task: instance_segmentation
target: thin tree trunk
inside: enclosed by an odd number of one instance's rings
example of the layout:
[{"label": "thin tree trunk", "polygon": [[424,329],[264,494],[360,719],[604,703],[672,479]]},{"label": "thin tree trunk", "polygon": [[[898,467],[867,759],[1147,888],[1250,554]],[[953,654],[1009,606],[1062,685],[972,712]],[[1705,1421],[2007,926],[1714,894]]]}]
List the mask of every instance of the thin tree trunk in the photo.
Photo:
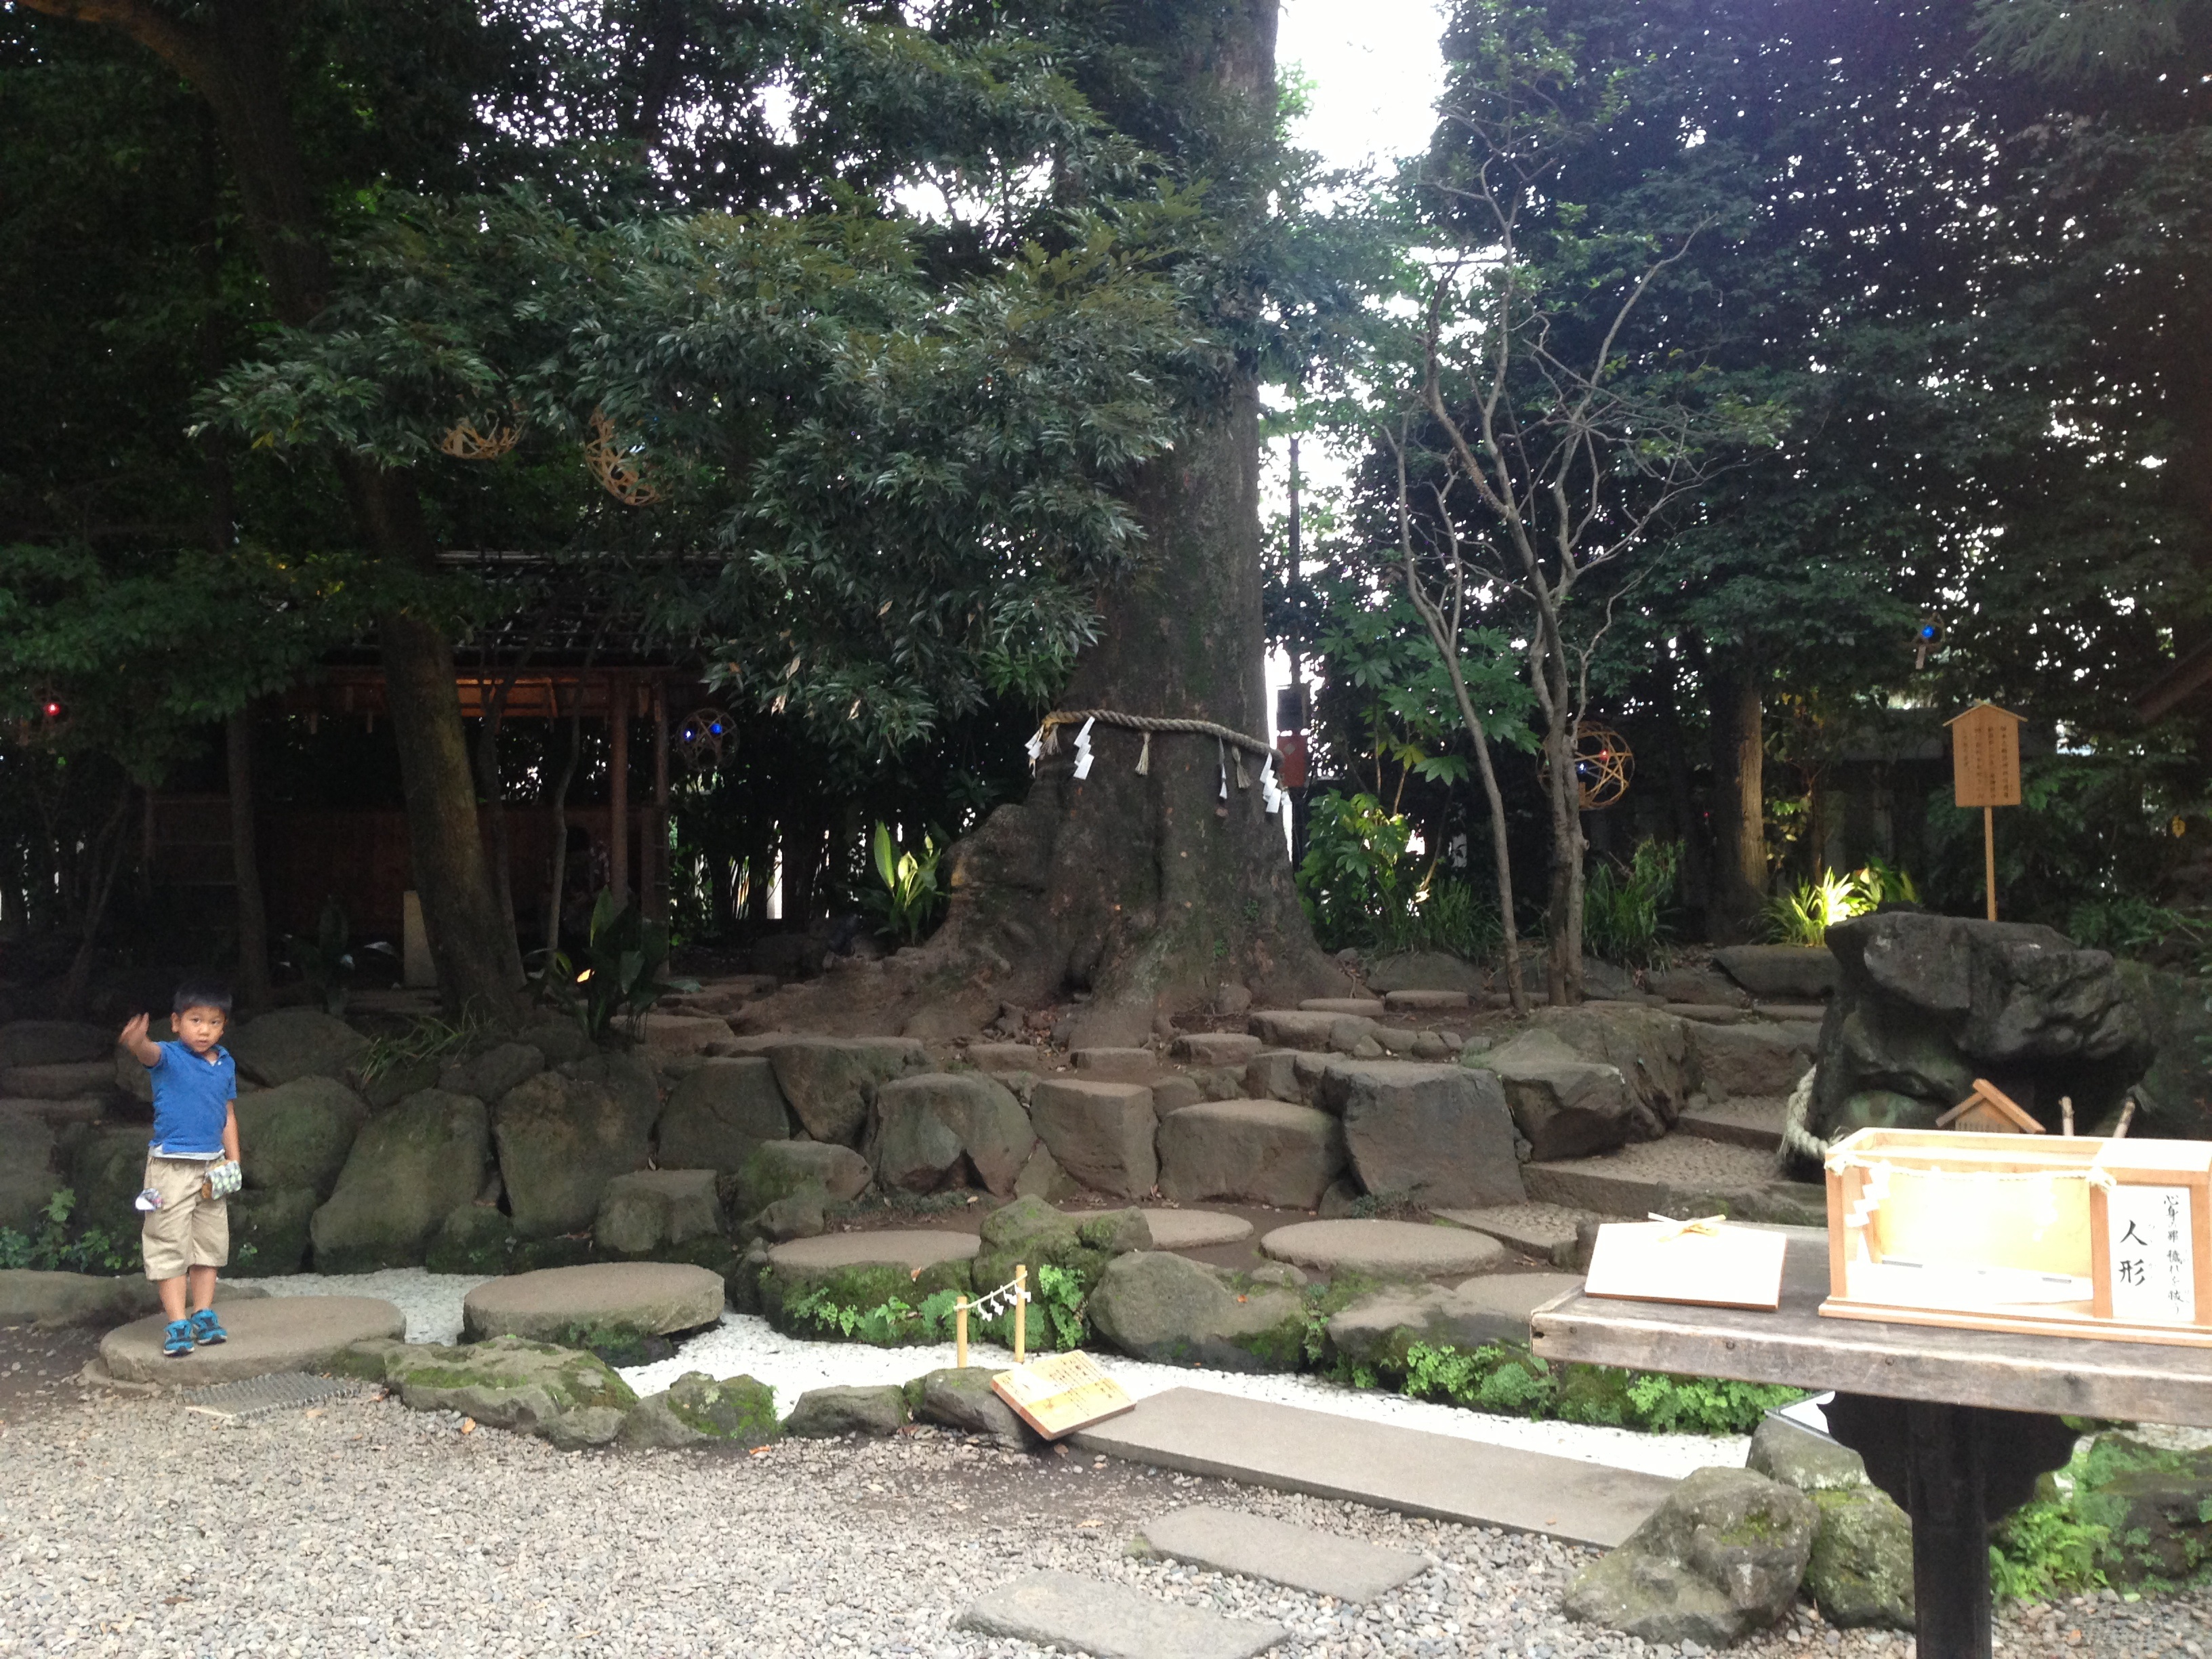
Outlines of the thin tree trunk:
[{"label": "thin tree trunk", "polygon": [[1754,666],[1741,661],[1712,677],[1712,722],[1716,787],[1714,809],[1717,842],[1716,907],[1720,920],[1715,937],[1736,942],[1754,936],[1768,883],[1764,836],[1763,717],[1760,677]]},{"label": "thin tree trunk", "polygon": [[562,901],[564,897],[568,850],[567,800],[580,763],[582,727],[580,679],[569,720],[569,740],[566,759],[558,780],[551,792],[551,884],[545,924],[545,950],[549,959],[560,950]]},{"label": "thin tree trunk", "polygon": [[124,857],[122,826],[131,802],[134,787],[126,775],[119,782],[114,806],[92,841],[87,876],[88,885],[78,946],[58,994],[58,1011],[66,1017],[82,1011],[95,957],[97,939]]},{"label": "thin tree trunk", "polygon": [[232,846],[235,885],[240,1000],[249,1008],[265,1008],[270,1000],[268,927],[258,857],[257,801],[253,772],[253,722],[251,705],[230,714],[225,724]]}]

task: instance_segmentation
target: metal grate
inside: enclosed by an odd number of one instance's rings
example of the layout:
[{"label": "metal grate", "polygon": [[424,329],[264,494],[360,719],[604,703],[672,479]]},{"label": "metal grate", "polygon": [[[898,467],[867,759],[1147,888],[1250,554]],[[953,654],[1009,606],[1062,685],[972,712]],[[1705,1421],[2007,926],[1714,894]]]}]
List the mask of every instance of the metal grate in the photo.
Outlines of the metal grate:
[{"label": "metal grate", "polygon": [[359,1392],[360,1385],[352,1380],[313,1376],[289,1370],[189,1391],[183,1397],[187,1410],[211,1416],[227,1426],[238,1425],[277,1411],[307,1407],[322,1401]]}]

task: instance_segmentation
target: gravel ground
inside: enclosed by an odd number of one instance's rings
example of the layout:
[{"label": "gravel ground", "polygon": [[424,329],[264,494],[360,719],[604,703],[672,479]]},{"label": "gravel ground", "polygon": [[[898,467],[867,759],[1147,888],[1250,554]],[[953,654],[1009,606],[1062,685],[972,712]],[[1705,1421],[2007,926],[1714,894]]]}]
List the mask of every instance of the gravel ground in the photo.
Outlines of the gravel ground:
[{"label": "gravel ground", "polygon": [[[1506,1418],[1380,1392],[1359,1392],[1315,1376],[1251,1376],[1162,1365],[1095,1352],[1097,1361],[1138,1399],[1174,1386],[1194,1386],[1664,1476],[1680,1476],[1700,1466],[1741,1466],[1749,1442],[1740,1437],[1664,1436],[1598,1426]],[[689,1339],[672,1359],[623,1370],[623,1375],[641,1395],[659,1391],[686,1370],[700,1370],[719,1377],[746,1373],[775,1389],[780,1410],[787,1413],[801,1392],[824,1386],[899,1382],[955,1362],[951,1344],[884,1350],[852,1343],[803,1340],[781,1335],[757,1316],[725,1313],[720,1324]],[[351,1276],[299,1275],[255,1281],[276,1295],[343,1294],[375,1296],[392,1301],[406,1314],[410,1340],[450,1342],[459,1339],[461,1298],[483,1279],[395,1269]],[[1011,1362],[1010,1352],[978,1342],[970,1350],[976,1363]]]},{"label": "gravel ground", "polygon": [[[954,1631],[951,1621],[986,1579],[1048,1565],[1129,1583],[1161,1597],[1288,1626],[1279,1656],[1473,1656],[1545,1659],[1676,1653],[1561,1622],[1559,1588],[1590,1553],[1571,1547],[1070,1455],[1012,1455],[925,1429],[886,1443],[787,1443],[763,1453],[558,1454],[543,1443],[363,1396],[225,1431],[168,1401],[106,1396],[42,1408],[0,1429],[0,1654],[202,1655],[866,1655],[1017,1656],[1038,1649]],[[1146,1517],[1193,1502],[1215,1502],[1423,1552],[1431,1570],[1373,1607],[1350,1607],[1267,1585],[1125,1555],[1130,1533]],[[2212,1599],[2202,1594],[2138,1602],[2071,1603],[2001,1623],[2002,1653],[2201,1659]],[[1808,1613],[1735,1650],[1760,1659],[1785,1655],[1910,1656],[1905,1638],[1829,1631]]]}]

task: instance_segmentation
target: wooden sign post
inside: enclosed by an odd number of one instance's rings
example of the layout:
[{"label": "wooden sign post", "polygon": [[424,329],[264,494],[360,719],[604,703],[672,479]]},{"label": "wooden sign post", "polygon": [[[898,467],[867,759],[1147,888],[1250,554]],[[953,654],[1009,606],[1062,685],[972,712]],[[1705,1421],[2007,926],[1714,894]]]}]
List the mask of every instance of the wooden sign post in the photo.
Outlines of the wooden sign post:
[{"label": "wooden sign post", "polygon": [[1988,920],[1998,919],[1995,881],[1993,808],[2021,803],[2018,731],[2025,718],[1984,702],[1948,721],[1953,738],[1955,804],[1961,807],[1981,806],[1984,818],[1985,884]]}]

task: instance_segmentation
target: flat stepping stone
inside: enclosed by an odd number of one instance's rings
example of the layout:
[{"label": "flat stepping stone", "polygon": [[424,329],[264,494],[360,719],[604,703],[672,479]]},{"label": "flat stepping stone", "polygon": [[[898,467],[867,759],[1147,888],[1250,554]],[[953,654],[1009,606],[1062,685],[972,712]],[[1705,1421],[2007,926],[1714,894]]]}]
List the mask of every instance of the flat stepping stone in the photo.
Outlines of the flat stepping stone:
[{"label": "flat stepping stone", "polygon": [[1384,1006],[1389,1012],[1410,1012],[1468,1009],[1470,1006],[1469,993],[1461,990],[1436,990],[1407,989],[1389,992],[1383,999]]},{"label": "flat stepping stone", "polygon": [[1284,1584],[1308,1593],[1356,1604],[1372,1601],[1423,1573],[1427,1566],[1422,1556],[1213,1505],[1195,1505],[1147,1523],[1138,1535],[1154,1553],[1211,1570]]},{"label": "flat stepping stone", "polygon": [[1290,1634],[1284,1627],[1272,1623],[1236,1620],[1181,1604],[1161,1601],[1130,1587],[1052,1570],[1041,1570],[993,1589],[968,1609],[957,1622],[963,1629],[1086,1652],[1099,1659],[1255,1659]]},{"label": "flat stepping stone", "polygon": [[1677,1134],[1760,1149],[1771,1152],[1780,1147],[1787,1103],[1786,1099],[1742,1097],[1710,1103],[1683,1112],[1674,1128]]},{"label": "flat stepping stone", "polygon": [[1747,1023],[1754,1018],[1750,1011],[1721,1005],[1686,1004],[1668,1002],[1662,1005],[1662,1011],[1683,1019],[1717,1025],[1731,1025]]},{"label": "flat stepping stone", "polygon": [[1302,1011],[1346,1016],[1381,1017],[1386,1012],[1384,1001],[1377,999],[1355,998],[1318,998],[1303,1000],[1299,1006]]},{"label": "flat stepping stone", "polygon": [[1589,1212],[1549,1203],[1530,1202],[1478,1208],[1440,1210],[1433,1212],[1439,1220],[1489,1236],[1515,1251],[1550,1261],[1556,1267],[1566,1267],[1572,1260],[1579,1224],[1595,1218]]},{"label": "flat stepping stone", "polygon": [[1827,1200],[1823,1184],[1782,1180],[1777,1174],[1773,1152],[1676,1133],[1657,1141],[1634,1144],[1607,1155],[1522,1165],[1522,1173],[1528,1198],[1606,1215],[1641,1219],[1654,1212],[1675,1216],[1706,1215],[1724,1210],[1735,1220],[1826,1227]]},{"label": "flat stepping stone", "polygon": [[1089,1048],[1072,1050],[1071,1061],[1079,1080],[1085,1082],[1148,1083],[1158,1070],[1157,1055],[1147,1048]]},{"label": "flat stepping stone", "polygon": [[1188,1063],[1212,1066],[1243,1066],[1261,1049],[1261,1039],[1249,1033],[1194,1032],[1177,1037],[1173,1048],[1174,1057]]},{"label": "flat stepping stone", "polygon": [[1265,1234],[1259,1247],[1268,1257],[1327,1273],[1350,1271],[1380,1278],[1415,1278],[1485,1273],[1504,1264],[1508,1254],[1503,1245],[1487,1235],[1459,1228],[1382,1219],[1339,1219],[1296,1223]]},{"label": "flat stepping stone", "polygon": [[792,1241],[772,1248],[769,1255],[771,1266],[814,1269],[862,1265],[893,1264],[915,1270],[947,1261],[972,1260],[980,1250],[981,1238],[974,1234],[942,1231],[889,1230],[878,1231],[832,1234]]},{"label": "flat stepping stone", "polygon": [[1824,1023],[1828,1007],[1825,1003],[1778,1002],[1754,1002],[1754,1012],[1760,1019],[1787,1023]]},{"label": "flat stepping stone", "polygon": [[1297,1407],[1181,1386],[1146,1397],[1132,1411],[1071,1437],[1078,1449],[1182,1473],[1217,1477],[1465,1524],[1539,1534],[1603,1548],[1615,1547],[1650,1516],[1677,1483],[1662,1477]]},{"label": "flat stepping stone", "polygon": [[284,1296],[218,1304],[229,1340],[221,1345],[198,1348],[188,1356],[171,1358],[161,1351],[167,1321],[160,1314],[119,1327],[102,1339],[98,1353],[110,1375],[118,1380],[196,1388],[286,1371],[313,1371],[324,1369],[355,1341],[405,1338],[406,1321],[401,1309],[386,1300],[363,1297]]},{"label": "flat stepping stone", "polygon": [[1142,1211],[1150,1225],[1155,1248],[1168,1250],[1190,1249],[1234,1244],[1249,1238],[1255,1229],[1250,1221],[1236,1216],[1199,1210],[1148,1208]]},{"label": "flat stepping stone", "polygon": [[464,1338],[471,1341],[507,1334],[541,1341],[558,1341],[593,1328],[645,1334],[661,1334],[716,1323],[723,1310],[726,1289],[720,1276],[702,1267],[674,1263],[635,1262],[596,1264],[541,1270],[493,1279],[469,1291],[463,1301]]}]

